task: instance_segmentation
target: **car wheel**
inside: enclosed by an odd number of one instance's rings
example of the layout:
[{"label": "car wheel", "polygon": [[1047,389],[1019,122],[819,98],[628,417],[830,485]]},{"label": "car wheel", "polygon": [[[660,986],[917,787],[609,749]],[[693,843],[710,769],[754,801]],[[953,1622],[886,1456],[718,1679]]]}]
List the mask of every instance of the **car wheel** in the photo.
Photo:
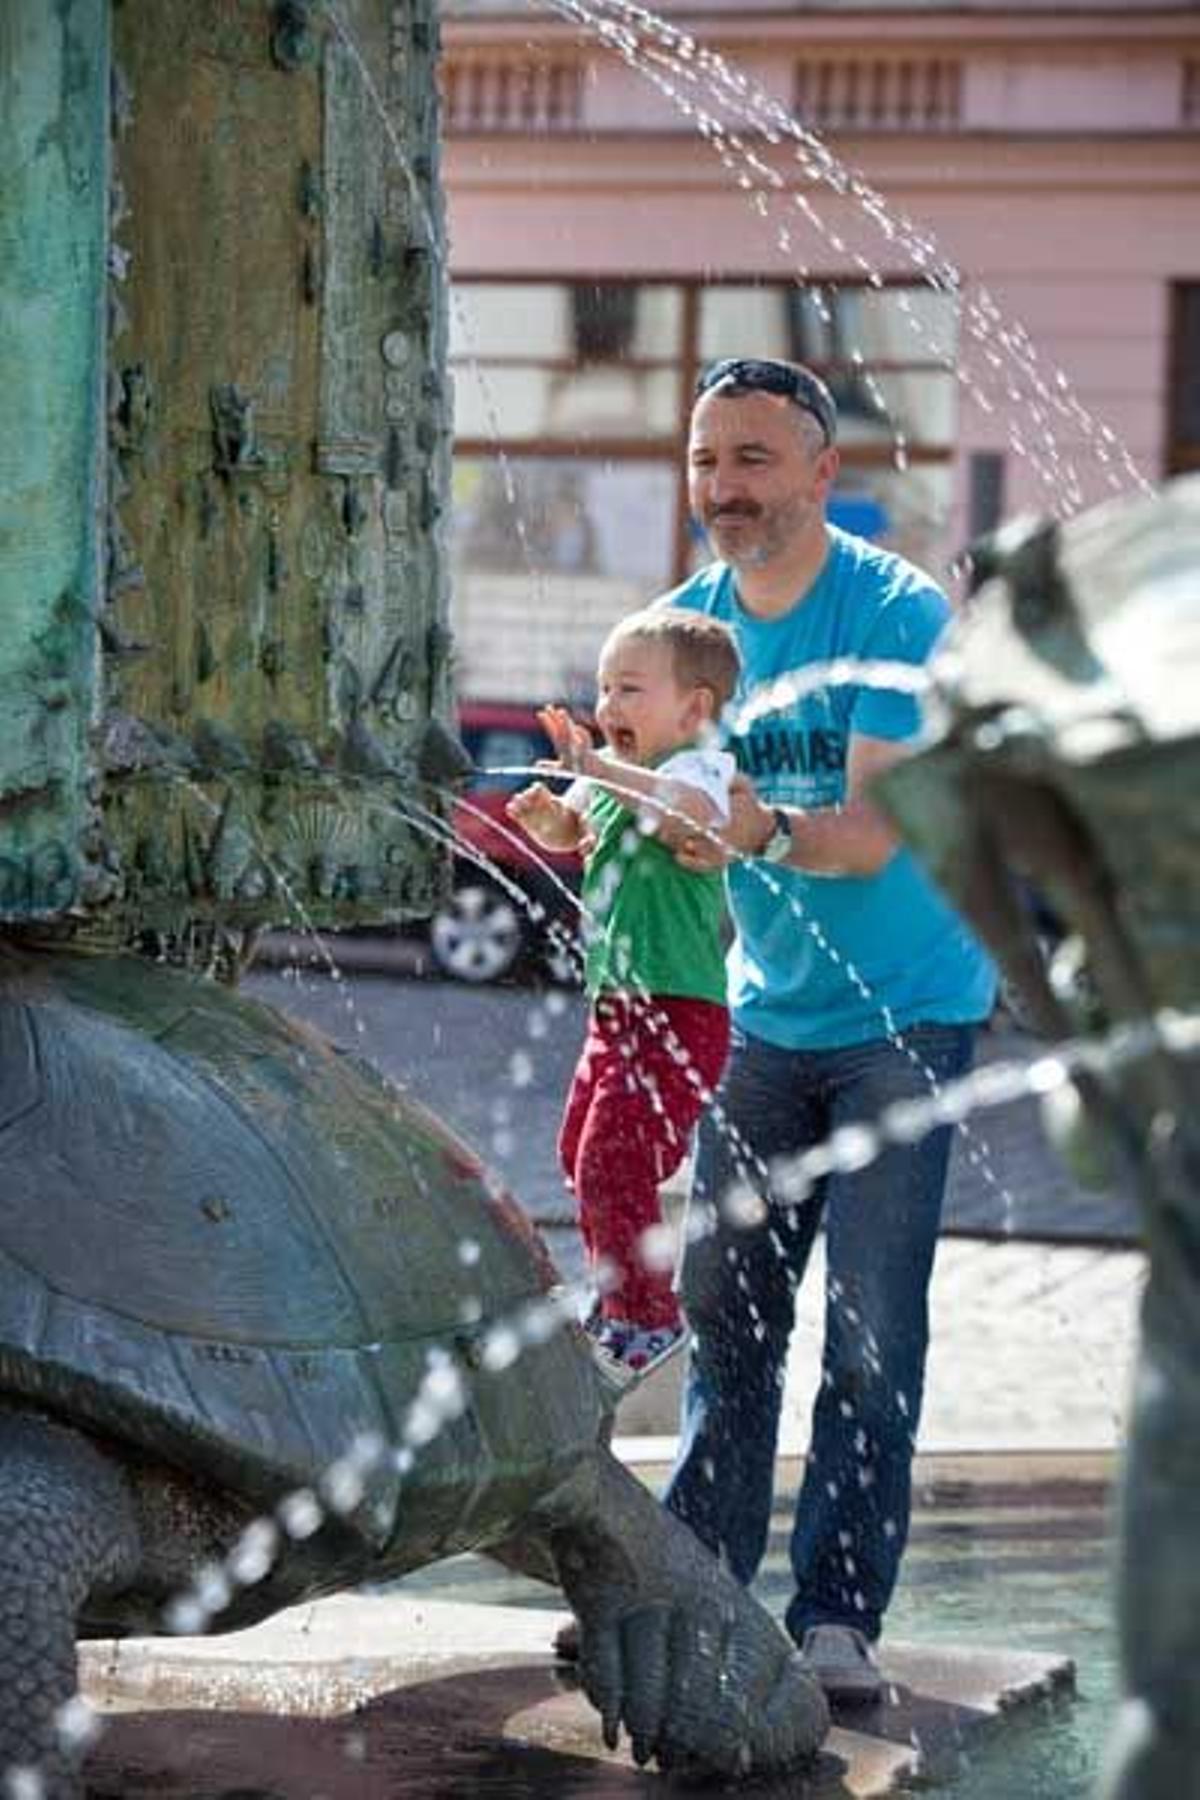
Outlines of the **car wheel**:
[{"label": "car wheel", "polygon": [[445,905],[434,914],[430,927],[430,946],[434,963],[443,974],[460,981],[480,984],[498,980],[513,971],[526,949],[528,922],[517,902],[490,881],[472,878],[458,885]]}]

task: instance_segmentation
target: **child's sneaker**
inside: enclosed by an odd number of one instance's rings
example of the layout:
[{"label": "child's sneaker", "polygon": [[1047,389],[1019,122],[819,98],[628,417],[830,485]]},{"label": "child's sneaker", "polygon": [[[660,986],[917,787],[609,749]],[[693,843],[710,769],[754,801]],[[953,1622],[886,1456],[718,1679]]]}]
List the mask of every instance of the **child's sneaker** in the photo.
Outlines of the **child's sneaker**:
[{"label": "child's sneaker", "polygon": [[627,1378],[623,1360],[625,1349],[635,1329],[630,1322],[602,1317],[597,1310],[585,1322],[584,1328],[591,1340],[598,1358],[610,1374],[620,1379]]},{"label": "child's sneaker", "polygon": [[624,1320],[602,1318],[588,1327],[598,1358],[610,1376],[621,1385],[642,1379],[683,1345],[687,1333],[682,1325],[657,1328],[643,1328]]},{"label": "child's sneaker", "polygon": [[626,1341],[620,1360],[634,1373],[643,1377],[665,1361],[684,1344],[686,1336],[685,1328],[681,1325],[644,1329],[633,1328]]}]

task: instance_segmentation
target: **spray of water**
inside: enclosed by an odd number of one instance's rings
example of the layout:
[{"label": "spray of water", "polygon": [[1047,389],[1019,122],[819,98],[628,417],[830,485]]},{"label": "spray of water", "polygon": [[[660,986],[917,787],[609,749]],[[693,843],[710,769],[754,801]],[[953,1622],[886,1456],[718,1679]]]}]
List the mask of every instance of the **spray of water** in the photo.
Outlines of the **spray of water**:
[{"label": "spray of water", "polygon": [[[649,79],[712,140],[765,219],[769,196],[787,191],[778,170],[659,75],[693,83],[701,74],[712,94],[752,126],[771,149],[788,142],[804,176],[852,197],[890,244],[899,244],[934,287],[962,296],[960,273],[937,256],[936,247],[905,220],[895,221],[878,195],[831,156],[826,146],[728,65],[640,7],[613,0],[586,6],[574,0],[550,0],[553,9],[585,24]],[[1148,1054],[1195,1055],[1200,1049],[1200,1017],[1164,1012],[1152,1020],[1121,1026],[1104,1041],[1062,1045],[1032,1064],[993,1064],[929,1094],[928,1100],[905,1102],[871,1125],[847,1127],[783,1167],[764,1172],[787,1204],[802,1204],[825,1174],[864,1166],[864,1160],[947,1123],[961,1125],[970,1114],[1032,1094],[1051,1094],[1080,1070],[1103,1073]],[[358,1505],[371,1471],[387,1457],[401,1477],[410,1473],[420,1452],[467,1403],[461,1377],[446,1356],[434,1350],[396,1446],[361,1438],[323,1475],[318,1490],[299,1490],[245,1530],[222,1563],[205,1570],[167,1612],[169,1629],[203,1630],[236,1589],[264,1579],[285,1541],[309,1537],[327,1515],[342,1516]],[[1068,420],[1094,443],[1097,461],[1113,486],[1118,484],[1113,455],[1138,486],[1146,482],[1107,427],[1098,425],[1074,398],[1061,370],[1045,376],[1023,328],[1002,325],[1000,310],[982,291],[967,303],[968,326],[993,368],[1011,363],[1032,389],[1031,422],[1044,430],[1047,411]],[[494,1373],[512,1365],[524,1345],[542,1341],[578,1315],[579,1297],[564,1290],[491,1327],[484,1348],[484,1367]],[[374,81],[335,6],[326,5],[327,16],[356,66],[427,227],[430,245],[445,260],[439,234]],[[78,1751],[94,1740],[100,1722],[82,1700],[74,1700],[58,1714],[58,1732],[64,1747]],[[341,974],[284,874],[274,871],[282,893],[321,949],[333,979]],[[7,1792],[26,1800],[45,1791],[38,1770],[7,1770]],[[839,254],[847,248],[820,220],[805,193],[791,193],[790,202]],[[1033,459],[1048,482],[1061,483],[1061,471],[1045,469],[1023,437],[1013,437],[1014,447]],[[1080,504],[1079,482],[1072,467],[1063,492],[1067,509]],[[852,252],[869,284],[880,286],[879,272]],[[520,512],[508,465],[504,479],[511,506]],[[896,461],[908,458],[902,434],[896,430]],[[969,389],[979,405],[991,405],[982,390]],[[791,251],[791,237],[780,237],[780,249]],[[1012,387],[1011,400],[1025,399],[1020,387]],[[423,823],[445,829],[434,814]]]},{"label": "spray of water", "polygon": [[[925,1098],[897,1103],[872,1125],[846,1126],[793,1162],[771,1169],[781,1199],[788,1205],[804,1204],[823,1175],[861,1166],[893,1144],[906,1144],[972,1113],[1031,1096],[1044,1097],[1067,1086],[1081,1071],[1105,1077],[1146,1058],[1164,1054],[1177,1058],[1200,1056],[1200,1013],[1165,1008],[1151,1017],[1123,1023],[1102,1038],[1066,1041],[1032,1063],[1011,1061],[976,1070]],[[449,1421],[459,1417],[469,1398],[461,1375],[447,1353],[434,1348],[429,1354],[427,1370],[409,1408],[398,1446],[374,1436],[360,1436],[324,1474],[316,1489],[296,1489],[282,1500],[271,1517],[263,1516],[245,1529],[225,1559],[200,1571],[188,1592],[171,1603],[166,1614],[167,1627],[174,1632],[202,1632],[228,1603],[235,1586],[249,1587],[266,1576],[287,1540],[301,1540],[315,1534],[327,1517],[345,1517],[361,1503],[369,1475],[387,1463],[403,1477],[412,1474],[417,1456]],[[525,1346],[538,1344],[577,1321],[586,1290],[565,1285],[550,1295],[529,1301],[488,1328],[481,1365],[493,1374],[511,1367]]]},{"label": "spray of water", "polygon": [[[955,298],[968,332],[994,378],[1004,380],[1006,398],[1017,411],[1005,424],[1011,446],[1042,480],[1051,509],[1065,517],[1086,503],[1077,465],[1062,456],[1054,439],[1053,419],[1080,436],[1110,489],[1150,491],[1150,482],[1112,430],[1081,404],[1062,368],[1045,369],[1026,327],[1010,321],[986,287],[973,287],[930,235],[891,207],[864,178],[841,161],[815,132],[718,54],[645,8],[625,0],[538,0],[541,4],[581,25],[659,92],[707,140],[765,221],[774,202],[792,207],[839,261],[850,260],[872,289],[884,286],[883,272],[828,225],[803,189],[764,156],[786,147],[803,183],[852,202],[857,215],[881,235],[889,254],[902,253],[929,288]],[[995,412],[991,396],[961,361],[934,342],[933,352],[982,412]],[[797,247],[786,226],[777,234],[776,247],[792,261]],[[907,467],[909,449],[902,433],[896,432],[895,462]],[[926,336],[926,326],[909,305],[908,322],[915,335]],[[1033,443],[1020,425],[1026,415],[1039,436]],[[757,150],[738,133],[739,122],[753,132]],[[801,263],[797,278],[810,283],[812,273]],[[863,361],[861,347],[851,353],[856,365]]]},{"label": "spray of water", "polygon": [[[807,1203],[816,1184],[828,1174],[864,1167],[891,1145],[909,1143],[946,1124],[962,1125],[971,1114],[1033,1095],[1044,1097],[1066,1087],[1080,1070],[1103,1075],[1153,1054],[1200,1055],[1200,1015],[1165,1011],[1150,1019],[1121,1025],[1105,1039],[1063,1044],[1031,1063],[994,1064],[932,1091],[925,1099],[899,1102],[870,1124],[843,1127],[822,1144],[767,1168],[747,1146],[738,1146],[756,1183],[770,1183],[774,1199],[786,1208]],[[432,1348],[424,1376],[408,1407],[398,1442],[388,1443],[375,1436],[358,1437],[314,1485],[286,1494],[272,1513],[252,1520],[221,1560],[205,1566],[164,1611],[164,1628],[175,1633],[203,1633],[238,1591],[265,1579],[288,1545],[314,1535],[327,1519],[348,1516],[360,1504],[372,1473],[387,1465],[403,1480],[412,1474],[421,1453],[470,1401],[463,1377],[448,1353]],[[489,1374],[503,1373],[529,1348],[578,1321],[591,1298],[589,1286],[564,1284],[549,1295],[526,1301],[511,1315],[494,1320],[483,1341],[480,1366]],[[78,1696],[61,1709],[57,1722],[58,1742],[73,1755],[94,1744],[104,1724]],[[45,1786],[37,1769],[13,1769],[6,1774],[9,1793],[41,1794]],[[408,806],[415,823],[444,835],[447,829],[438,815]],[[285,874],[276,867],[272,870],[282,892],[303,918],[305,912]],[[737,1212],[745,1196],[732,1198],[734,1223],[757,1224],[758,1211]],[[478,1260],[477,1246],[459,1246],[464,1265]],[[478,1297],[472,1323],[482,1316],[482,1297]],[[215,813],[216,803],[189,783]],[[867,1364],[879,1361],[868,1340]],[[657,1028],[670,1032],[660,1014]]]}]

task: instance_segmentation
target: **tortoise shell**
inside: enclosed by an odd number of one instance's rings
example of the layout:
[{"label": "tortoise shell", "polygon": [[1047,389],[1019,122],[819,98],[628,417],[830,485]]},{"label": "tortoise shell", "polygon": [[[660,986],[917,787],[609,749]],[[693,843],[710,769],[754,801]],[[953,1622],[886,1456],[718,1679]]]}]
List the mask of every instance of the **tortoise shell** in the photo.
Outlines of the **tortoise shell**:
[{"label": "tortoise shell", "polygon": [[[21,954],[0,952],[0,1389],[261,1504],[291,1487],[311,1484],[364,1433],[420,1449],[413,1465],[382,1457],[349,1521],[374,1556],[405,1567],[496,1534],[596,1442],[604,1409],[594,1368],[575,1329],[526,1344],[511,1367],[488,1371],[484,1335],[544,1298],[559,1277],[540,1241],[513,1201],[490,1185],[477,1159],[426,1110],[324,1040],[225,988],[130,958]],[[433,1358],[449,1358],[462,1378],[462,1408],[430,1436],[410,1408]]]}]

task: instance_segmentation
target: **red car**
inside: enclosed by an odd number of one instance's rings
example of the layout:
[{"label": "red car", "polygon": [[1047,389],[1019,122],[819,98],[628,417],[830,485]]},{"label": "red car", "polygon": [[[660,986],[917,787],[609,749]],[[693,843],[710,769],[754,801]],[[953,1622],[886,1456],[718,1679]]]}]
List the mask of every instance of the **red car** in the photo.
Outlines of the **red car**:
[{"label": "red car", "polygon": [[[558,980],[576,979],[579,959],[573,949],[578,933],[577,895],[582,867],[576,855],[540,851],[503,812],[513,792],[537,777],[528,771],[538,759],[553,756],[552,746],[538,723],[535,703],[465,701],[460,704],[459,734],[479,773],[465,785],[451,821],[458,839],[486,858],[491,870],[467,854],[456,855],[453,894],[430,922],[429,939],[433,960],[441,972],[458,980],[480,983],[499,980],[521,968],[540,964]],[[544,908],[544,918],[536,921],[513,890],[526,896],[530,906]]]}]

